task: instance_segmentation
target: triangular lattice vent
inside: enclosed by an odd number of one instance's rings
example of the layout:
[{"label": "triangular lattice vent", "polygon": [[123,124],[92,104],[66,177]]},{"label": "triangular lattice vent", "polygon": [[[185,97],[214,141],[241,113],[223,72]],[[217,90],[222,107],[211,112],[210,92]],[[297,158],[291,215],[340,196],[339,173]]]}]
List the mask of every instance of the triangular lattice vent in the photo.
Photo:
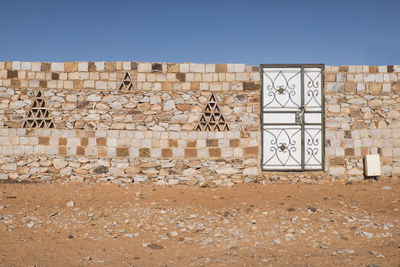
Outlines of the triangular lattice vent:
[{"label": "triangular lattice vent", "polygon": [[123,77],[123,79],[119,87],[119,90],[129,90],[127,91],[133,90],[134,86],[133,87],[132,79],[131,75],[127,72],[126,71]]},{"label": "triangular lattice vent", "polygon": [[200,117],[200,121],[198,125],[196,126],[195,130],[198,131],[229,131],[229,127],[226,121],[224,116],[221,114],[220,109],[217,103],[216,98],[214,94],[211,94],[209,97],[208,102],[205,108],[203,113]]},{"label": "triangular lattice vent", "polygon": [[29,109],[27,117],[23,124],[23,128],[54,128],[54,124],[52,119],[50,117],[50,113],[47,109],[45,100],[43,98],[43,93],[39,90],[35,92],[35,95],[33,99],[33,103],[30,110]]}]

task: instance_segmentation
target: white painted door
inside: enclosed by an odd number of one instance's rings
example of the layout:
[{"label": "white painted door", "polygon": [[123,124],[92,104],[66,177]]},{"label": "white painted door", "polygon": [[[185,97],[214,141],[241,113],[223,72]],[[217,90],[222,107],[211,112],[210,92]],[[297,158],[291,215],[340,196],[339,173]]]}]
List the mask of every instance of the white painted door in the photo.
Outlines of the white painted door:
[{"label": "white painted door", "polygon": [[281,171],[322,170],[324,166],[324,131],[323,74],[323,65],[296,65],[261,65],[262,80],[263,84],[262,89],[262,165],[262,170]]}]

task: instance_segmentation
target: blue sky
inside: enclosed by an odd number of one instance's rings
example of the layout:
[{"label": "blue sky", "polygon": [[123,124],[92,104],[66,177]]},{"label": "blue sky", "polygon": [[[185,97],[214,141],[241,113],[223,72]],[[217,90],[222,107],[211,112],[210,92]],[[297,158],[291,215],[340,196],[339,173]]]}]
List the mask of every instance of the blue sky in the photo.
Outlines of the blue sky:
[{"label": "blue sky", "polygon": [[329,65],[387,65],[400,64],[400,0],[349,0],[345,1],[339,0],[270,1],[264,0],[173,0],[133,1],[111,0],[107,1],[71,0],[0,0],[0,61],[14,60],[27,61],[116,61],[120,60],[174,62],[227,63],[243,63],[254,65],[273,63],[323,63]]}]

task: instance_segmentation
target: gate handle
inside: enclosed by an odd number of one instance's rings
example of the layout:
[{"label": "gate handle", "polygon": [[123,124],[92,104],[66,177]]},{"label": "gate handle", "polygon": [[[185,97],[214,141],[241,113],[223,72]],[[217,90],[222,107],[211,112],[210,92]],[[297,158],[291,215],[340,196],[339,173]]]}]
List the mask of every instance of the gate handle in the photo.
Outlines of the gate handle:
[{"label": "gate handle", "polygon": [[301,108],[300,106],[300,111],[297,111],[296,114],[296,124],[302,125],[303,123],[303,122],[304,106],[302,106]]}]

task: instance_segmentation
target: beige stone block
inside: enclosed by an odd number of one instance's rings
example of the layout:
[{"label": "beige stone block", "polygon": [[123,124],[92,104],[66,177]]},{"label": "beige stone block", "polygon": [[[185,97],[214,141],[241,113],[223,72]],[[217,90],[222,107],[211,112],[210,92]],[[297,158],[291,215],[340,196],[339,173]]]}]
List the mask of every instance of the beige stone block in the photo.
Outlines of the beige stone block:
[{"label": "beige stone block", "polygon": [[236,73],[236,80],[239,81],[248,81],[249,79],[249,73],[243,72],[238,72],[240,73]]},{"label": "beige stone block", "polygon": [[336,81],[339,82],[346,82],[346,74],[340,73],[336,75]]},{"label": "beige stone block", "polygon": [[340,105],[327,105],[328,111],[328,112],[336,114],[340,113]]},{"label": "beige stone block", "polygon": [[138,73],[137,76],[137,81],[144,82],[146,81],[146,77],[147,75],[143,73]]},{"label": "beige stone block", "polygon": [[146,75],[146,80],[149,82],[155,82],[156,80],[156,74],[152,73],[150,73]]},{"label": "beige stone block", "polygon": [[364,73],[368,73],[370,70],[370,66],[363,65],[362,68],[362,72]]},{"label": "beige stone block", "polygon": [[31,62],[21,62],[21,70],[23,70],[30,71],[32,68]]},{"label": "beige stone block", "polygon": [[243,91],[243,83],[239,82],[233,82],[235,83],[231,83],[231,90]]},{"label": "beige stone block", "polygon": [[89,76],[90,76],[88,72],[80,72],[80,79],[83,80],[89,80]]},{"label": "beige stone block", "polygon": [[384,73],[382,72],[387,72],[387,66],[378,66],[378,72]]},{"label": "beige stone block", "polygon": [[360,93],[365,92],[366,88],[365,84],[361,83],[358,83],[357,86],[357,93]]},{"label": "beige stone block", "polygon": [[205,71],[208,72],[214,73],[215,71],[215,64],[206,64]]},{"label": "beige stone block", "polygon": [[391,91],[391,84],[389,83],[385,83],[384,85],[383,83],[382,92],[386,93],[390,93]]},{"label": "beige stone block", "polygon": [[367,82],[375,82],[375,74],[371,73],[367,73],[369,74],[365,74],[364,77],[364,81]]},{"label": "beige stone block", "polygon": [[344,166],[331,166],[328,171],[330,175],[337,176],[344,174],[346,170]]},{"label": "beige stone block", "polygon": [[7,79],[7,70],[0,70],[0,79]]},{"label": "beige stone block", "polygon": [[138,63],[138,72],[152,72],[152,64],[150,63]]},{"label": "beige stone block", "polygon": [[364,75],[362,74],[355,74],[354,78],[354,82],[364,82]]},{"label": "beige stone block", "polygon": [[209,90],[209,83],[200,83],[200,90]]},{"label": "beige stone block", "polygon": [[173,148],[172,151],[172,156],[175,157],[184,157],[184,149],[182,148]]},{"label": "beige stone block", "polygon": [[30,81],[29,82],[29,86],[34,88],[38,88],[40,83],[38,80],[32,80]]},{"label": "beige stone block", "polygon": [[355,74],[347,74],[347,78],[346,78],[348,82],[354,82],[355,80]]},{"label": "beige stone block", "polygon": [[21,70],[21,62],[19,61],[12,61],[11,65],[13,66],[11,68],[14,70]]},{"label": "beige stone block", "polygon": [[86,80],[85,82],[84,80],[84,87],[85,89],[89,89],[94,88],[94,81],[90,81]]},{"label": "beige stone block", "polygon": [[191,72],[197,73],[201,73],[205,72],[205,64],[190,63],[189,66],[190,73]]},{"label": "beige stone block", "polygon": [[153,91],[161,91],[162,89],[162,84],[160,83],[153,83],[152,88]]},{"label": "beige stone block", "polygon": [[383,148],[382,148],[381,152],[382,150],[381,155],[384,157],[392,157],[393,155],[393,149],[391,148],[385,148],[387,147]]},{"label": "beige stone block", "polygon": [[122,69],[125,70],[131,70],[131,62],[129,61],[125,61],[123,62],[122,63]]},{"label": "beige stone block", "polygon": [[109,80],[109,73],[105,72],[100,72],[100,79],[103,80]]},{"label": "beige stone block", "polygon": [[250,74],[250,80],[255,81],[260,81],[261,77],[260,78],[260,73],[258,72],[253,72],[251,73]]},{"label": "beige stone block", "polygon": [[74,87],[73,81],[64,81],[64,83],[63,88],[68,89],[73,89]]},{"label": "beige stone block", "polygon": [[195,81],[195,77],[194,73],[186,73],[185,77],[185,81],[187,82],[191,82]]},{"label": "beige stone block", "polygon": [[219,74],[217,73],[212,73],[212,77],[213,81],[219,81]]},{"label": "beige stone block", "polygon": [[101,90],[107,89],[107,82],[101,81],[96,81],[95,84],[95,88]]},{"label": "beige stone block", "polygon": [[55,80],[51,81],[47,81],[47,87],[50,88],[57,88],[57,85],[58,81],[53,81]]},{"label": "beige stone block", "polygon": [[234,65],[236,64],[226,64],[226,72],[231,73],[235,72],[235,66]]},{"label": "beige stone block", "polygon": [[94,62],[95,66],[96,66],[96,70],[99,71],[104,71],[105,69],[105,62]]},{"label": "beige stone block", "polygon": [[181,63],[179,66],[179,71],[185,73],[189,72],[189,63]]},{"label": "beige stone block", "polygon": [[348,68],[348,72],[351,73],[356,73],[357,71],[357,66],[353,65],[349,65]]},{"label": "beige stone block", "polygon": [[245,64],[233,64],[234,72],[243,72],[247,71],[245,69]]},{"label": "beige stone block", "polygon": [[201,77],[203,77],[202,81],[205,82],[212,82],[213,80],[213,74],[211,73],[206,73]]},{"label": "beige stone block", "polygon": [[109,80],[114,81],[118,80],[117,79],[117,73],[109,73]]},{"label": "beige stone block", "polygon": [[382,73],[379,73],[375,74],[375,82],[380,83],[384,82],[383,81],[383,74]]},{"label": "beige stone block", "polygon": [[70,72],[72,73],[68,73],[68,79],[72,80],[76,80],[80,79],[80,76],[79,72]]},{"label": "beige stone block", "polygon": [[227,82],[231,81],[235,81],[235,77],[236,78],[234,73],[226,73],[225,78],[226,76],[226,81],[229,81]]},{"label": "beige stone block", "polygon": [[176,80],[176,73],[167,73],[166,76],[167,81],[171,82],[175,82]]},{"label": "beige stone block", "polygon": [[90,72],[89,75],[89,79],[92,80],[99,80],[100,76],[99,78],[99,73],[97,72]]},{"label": "beige stone block", "polygon": [[117,83],[115,82],[107,82],[107,89],[111,89],[112,90],[117,89]]},{"label": "beige stone block", "polygon": [[157,82],[163,82],[167,80],[166,74],[162,73],[157,73],[155,77]]},{"label": "beige stone block", "polygon": [[181,86],[182,90],[188,91],[186,90],[191,90],[191,83],[187,82],[185,82],[181,84]]},{"label": "beige stone block", "polygon": [[88,70],[88,62],[79,62],[78,65],[78,71],[81,72],[87,72]]},{"label": "beige stone block", "polygon": [[36,75],[36,73],[34,72],[30,72],[30,71],[26,73],[27,79],[35,79]]},{"label": "beige stone block", "polygon": [[[58,76],[59,81],[60,80],[67,80],[68,75],[66,74],[68,73],[59,73]],[[54,75],[56,79],[57,76],[55,75]],[[52,75],[53,77],[53,72]]]},{"label": "beige stone block", "polygon": [[203,75],[200,73],[195,73],[194,76],[194,81],[201,82],[203,78],[202,79]]},{"label": "beige stone block", "polygon": [[209,85],[209,89],[212,91],[221,91],[222,89],[222,83],[210,83]]},{"label": "beige stone block", "polygon": [[56,72],[63,72],[64,70],[64,63],[51,63],[51,71]]}]

